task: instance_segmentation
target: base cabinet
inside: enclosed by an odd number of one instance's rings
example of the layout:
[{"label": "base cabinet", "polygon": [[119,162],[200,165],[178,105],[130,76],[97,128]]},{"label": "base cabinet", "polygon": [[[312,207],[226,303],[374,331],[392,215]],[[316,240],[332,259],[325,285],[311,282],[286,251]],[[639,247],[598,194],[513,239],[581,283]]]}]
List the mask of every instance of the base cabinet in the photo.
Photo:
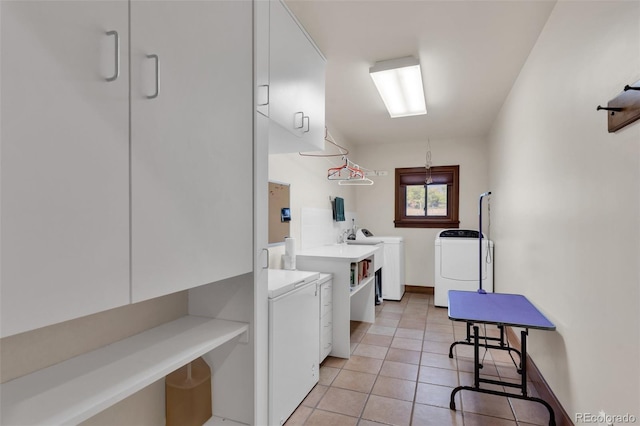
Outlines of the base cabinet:
[{"label": "base cabinet", "polygon": [[[381,268],[380,250],[375,246],[337,245],[333,246],[323,246],[303,250],[297,254],[296,260],[297,268],[308,271],[318,271],[332,274],[332,314],[331,356],[349,359],[351,354],[350,321],[359,321],[373,323],[375,319],[375,294],[374,273]],[[351,263],[358,263],[364,261],[370,264],[369,275],[362,278],[358,284],[350,285],[351,277]]]},{"label": "base cabinet", "polygon": [[283,425],[296,408],[317,383],[319,379],[318,348],[319,339],[318,330],[319,307],[317,282],[315,280],[278,297],[269,299],[269,425]]},{"label": "base cabinet", "polygon": [[320,285],[320,328],[319,363],[322,363],[326,357],[330,354],[333,344],[333,283],[331,274],[321,274],[319,281]]}]

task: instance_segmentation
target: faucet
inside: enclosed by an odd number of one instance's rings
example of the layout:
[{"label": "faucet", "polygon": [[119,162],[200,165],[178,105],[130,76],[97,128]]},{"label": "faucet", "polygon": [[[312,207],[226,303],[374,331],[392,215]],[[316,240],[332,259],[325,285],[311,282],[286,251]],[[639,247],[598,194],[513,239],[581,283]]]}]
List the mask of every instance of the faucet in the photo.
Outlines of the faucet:
[{"label": "faucet", "polygon": [[347,238],[349,240],[354,240],[356,239],[356,235],[357,229],[355,223],[355,219],[352,219],[352,228],[349,230],[347,230],[348,235]]}]

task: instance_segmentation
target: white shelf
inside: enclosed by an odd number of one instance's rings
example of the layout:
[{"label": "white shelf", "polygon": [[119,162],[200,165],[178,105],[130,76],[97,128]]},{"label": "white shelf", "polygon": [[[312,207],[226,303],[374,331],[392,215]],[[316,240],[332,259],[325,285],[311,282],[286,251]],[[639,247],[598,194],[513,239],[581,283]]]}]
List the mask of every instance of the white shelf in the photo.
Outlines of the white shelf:
[{"label": "white shelf", "polygon": [[213,416],[202,426],[247,426],[245,423],[241,423],[231,420],[224,418]]},{"label": "white shelf", "polygon": [[354,296],[357,293],[365,287],[371,283],[371,282],[374,278],[374,276],[370,276],[370,277],[365,278],[356,286],[350,289],[350,297]]},{"label": "white shelf", "polygon": [[76,424],[85,420],[158,380],[187,363],[244,333],[243,340],[248,336],[248,325],[244,323],[193,316],[186,316],[125,339],[0,385],[1,403],[0,425],[54,425]]}]

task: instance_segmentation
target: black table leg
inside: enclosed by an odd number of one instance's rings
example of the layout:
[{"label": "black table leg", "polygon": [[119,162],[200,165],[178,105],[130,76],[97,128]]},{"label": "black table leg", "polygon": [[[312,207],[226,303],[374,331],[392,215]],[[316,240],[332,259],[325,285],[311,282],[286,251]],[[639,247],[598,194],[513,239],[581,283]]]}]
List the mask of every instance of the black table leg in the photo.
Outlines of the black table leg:
[{"label": "black table leg", "polygon": [[521,356],[520,368],[521,380],[521,387],[522,395],[526,397],[527,395],[527,358],[526,360],[527,342],[528,330],[524,328],[521,332],[521,349],[523,356]]},{"label": "black table leg", "polygon": [[[556,426],[554,410],[547,402],[539,398],[528,396],[527,387],[527,363],[526,356],[528,329],[521,330],[521,352],[518,352],[521,360],[520,367],[521,381],[519,385],[513,383],[496,380],[480,378],[480,369],[481,367],[479,355],[479,333],[478,326],[474,326],[473,346],[474,346],[474,386],[459,386],[453,389],[450,399],[450,409],[456,411],[455,396],[459,391],[465,390],[501,396],[509,397],[536,402],[541,404],[547,408],[550,417],[549,426]],[[521,392],[521,394],[512,393],[480,388],[480,383],[488,383],[518,388]],[[453,344],[450,349],[450,357],[452,357],[451,351]]]},{"label": "black table leg", "polygon": [[[490,337],[484,336],[482,340],[486,341],[481,346],[487,349],[495,349],[508,351],[509,353],[513,352],[517,353],[520,358],[522,353],[516,349],[509,346],[505,343],[504,326],[498,325],[499,330],[500,328],[500,337]],[[467,328],[466,334],[467,334],[465,339],[460,341],[456,341],[451,344],[449,350],[449,358],[453,359],[453,348],[458,344],[473,346],[471,331],[471,323],[467,322],[466,324]],[[496,342],[498,343],[494,345],[490,344],[489,345],[489,341]]]}]

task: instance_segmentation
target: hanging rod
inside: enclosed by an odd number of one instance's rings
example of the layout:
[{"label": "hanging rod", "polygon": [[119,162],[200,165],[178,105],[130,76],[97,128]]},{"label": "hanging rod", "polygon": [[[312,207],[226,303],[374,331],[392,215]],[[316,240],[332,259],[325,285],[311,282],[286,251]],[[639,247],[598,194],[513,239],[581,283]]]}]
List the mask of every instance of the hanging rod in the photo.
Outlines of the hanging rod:
[{"label": "hanging rod", "polygon": [[331,154],[311,154],[303,152],[299,152],[299,156],[314,157],[332,157],[345,156],[349,154],[349,150],[346,148],[336,143],[332,138],[332,137],[325,126],[325,132],[324,141],[329,143],[333,145],[343,152]]}]

